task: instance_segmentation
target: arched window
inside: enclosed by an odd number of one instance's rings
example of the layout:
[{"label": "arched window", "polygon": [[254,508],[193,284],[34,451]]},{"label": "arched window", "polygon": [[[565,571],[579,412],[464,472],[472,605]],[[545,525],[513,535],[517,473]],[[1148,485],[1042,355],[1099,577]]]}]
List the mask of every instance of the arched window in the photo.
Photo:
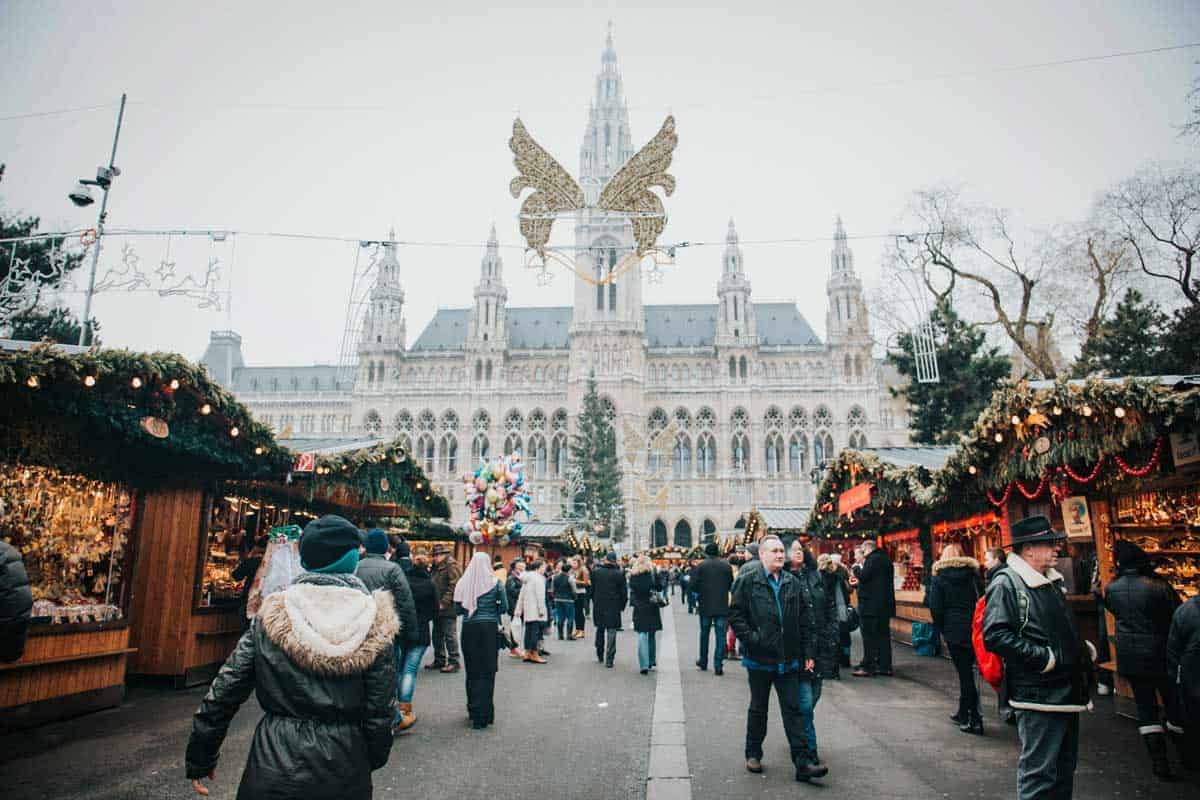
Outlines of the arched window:
[{"label": "arched window", "polygon": [[833,418],[829,408],[821,404],[816,410],[813,421],[816,428],[828,428],[832,426],[833,422]]},{"label": "arched window", "polygon": [[767,474],[773,476],[782,474],[783,442],[782,437],[777,433],[772,433],[767,436],[765,448],[765,464]]},{"label": "arched window", "polygon": [[371,436],[377,436],[381,432],[382,424],[382,420],[378,411],[372,409],[365,414],[363,423],[365,432]]},{"label": "arched window", "polygon": [[522,452],[522,439],[520,435],[516,434],[510,434],[505,438],[504,455],[519,454]]},{"label": "arched window", "polygon": [[714,541],[717,530],[715,523],[711,519],[705,518],[702,524],[702,542],[707,544],[709,542]]},{"label": "arched window", "polygon": [[808,425],[808,416],[806,411],[802,407],[796,406],[789,411],[788,422],[793,429],[807,429]]},{"label": "arched window", "polygon": [[490,427],[490,416],[485,410],[479,409],[474,415],[472,419],[472,427],[475,432],[486,433]]},{"label": "arched window", "polygon": [[661,519],[656,519],[651,526],[651,539],[653,547],[665,547],[668,543],[667,527]]},{"label": "arched window", "polygon": [[529,455],[534,476],[539,477],[545,477],[548,470],[548,457],[547,444],[543,435],[536,434],[529,439]]},{"label": "arched window", "polygon": [[736,364],[736,360],[732,355],[729,359],[729,376],[731,380],[735,380],[737,376],[736,371],[737,366]]},{"label": "arched window", "polygon": [[821,466],[830,460],[832,460],[835,455],[832,438],[827,432],[819,432],[814,435],[813,444],[814,465]]},{"label": "arched window", "polygon": [[434,473],[435,461],[435,444],[432,436],[423,433],[418,440],[417,445],[418,456],[422,467],[427,475]]},{"label": "arched window", "polygon": [[418,418],[418,430],[428,432],[434,431],[436,422],[433,412],[427,409],[421,412]]},{"label": "arched window", "polygon": [[769,407],[764,416],[764,425],[767,430],[782,430],[784,427],[784,418],[781,409],[776,406]]},{"label": "arched window", "polygon": [[807,441],[804,433],[793,433],[789,442],[789,465],[790,471],[793,476],[801,476],[806,467],[807,451]]},{"label": "arched window", "polygon": [[534,431],[541,432],[546,430],[546,425],[547,421],[544,412],[540,409],[535,409],[528,414],[527,422],[527,426],[530,431]]},{"label": "arched window", "polygon": [[551,427],[554,432],[566,432],[568,425],[568,417],[566,409],[560,408],[553,413],[551,420]]},{"label": "arched window", "polygon": [[367,380],[368,384],[374,383],[375,379],[375,366],[374,362],[368,362],[368,376]]},{"label": "arched window", "polygon": [[414,431],[412,415],[406,410],[402,410],[395,416],[394,424],[396,431],[403,434],[410,434]]},{"label": "arched window", "polygon": [[652,441],[668,424],[666,412],[661,408],[655,408],[650,412],[647,422],[647,470],[651,475],[656,474],[663,468],[659,454],[652,446]]},{"label": "arched window", "polygon": [[843,373],[845,378],[849,379],[852,374],[852,364],[851,357],[848,353],[844,357],[844,369]]},{"label": "arched window", "polygon": [[692,427],[692,417],[689,411],[682,407],[677,407],[673,413],[673,418],[677,426],[681,430],[690,430]]},{"label": "arched window", "polygon": [[606,420],[611,423],[615,419],[617,412],[615,404],[611,397],[603,394],[600,399],[603,414]]},{"label": "arched window", "polygon": [[860,428],[866,425],[866,414],[861,406],[855,405],[850,410],[847,416],[847,426],[853,428]]},{"label": "arched window", "polygon": [[747,378],[747,361],[744,355],[739,360],[739,376],[740,380],[744,382]]},{"label": "arched window", "polygon": [[692,529],[690,524],[686,519],[681,519],[676,523],[674,531],[674,543],[677,547],[690,548],[693,546],[692,537]]},{"label": "arched window", "polygon": [[861,355],[855,355],[854,360],[854,364],[855,374],[856,378],[862,378],[863,374],[863,368],[862,359]]},{"label": "arched window", "polygon": [[696,427],[702,430],[712,430],[716,424],[715,414],[711,408],[705,406],[700,409],[696,416]]},{"label": "arched window", "polygon": [[451,434],[446,434],[441,439],[439,448],[438,461],[444,472],[449,473],[453,473],[457,471],[458,465],[458,442],[456,437]]},{"label": "arched window", "polygon": [[492,364],[491,360],[488,360],[485,365],[485,381],[489,383],[492,381],[493,372],[492,369]]},{"label": "arched window", "polygon": [[749,440],[746,434],[736,434],[732,437],[731,444],[731,466],[736,470],[743,470],[747,469],[749,465],[746,460],[749,450]]},{"label": "arched window", "polygon": [[507,414],[505,418],[505,430],[512,432],[521,432],[523,421],[520,411],[516,409],[511,409]]},{"label": "arched window", "polygon": [[441,421],[441,427],[444,432],[457,432],[459,425],[458,415],[453,410],[449,410],[443,413]]},{"label": "arched window", "polygon": [[551,445],[551,469],[553,477],[561,477],[565,475],[567,468],[567,464],[569,452],[566,435],[561,433],[555,436]]},{"label": "arched window", "polygon": [[867,441],[865,435],[860,431],[855,431],[850,434],[848,446],[852,449],[860,450],[867,447]]},{"label": "arched window", "polygon": [[475,465],[489,458],[490,452],[490,445],[488,437],[482,433],[475,436],[472,445],[472,464]]},{"label": "arched window", "polygon": [[690,440],[687,435],[681,433],[677,438],[673,451],[673,474],[676,479],[691,477],[691,447]]},{"label": "arched window", "polygon": [[483,378],[483,364],[481,360],[477,360],[475,367],[475,379],[477,382],[481,382]]},{"label": "arched window", "polygon": [[711,433],[702,433],[698,440],[696,458],[697,470],[701,477],[714,477],[716,456],[715,441]]}]

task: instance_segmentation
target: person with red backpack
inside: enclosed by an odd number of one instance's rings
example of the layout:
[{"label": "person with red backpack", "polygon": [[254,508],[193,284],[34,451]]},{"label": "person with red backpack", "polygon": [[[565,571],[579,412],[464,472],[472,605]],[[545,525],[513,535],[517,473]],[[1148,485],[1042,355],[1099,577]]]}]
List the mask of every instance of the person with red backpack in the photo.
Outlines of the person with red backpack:
[{"label": "person with red backpack", "polygon": [[978,693],[974,678],[975,657],[971,641],[972,616],[978,599],[984,592],[979,573],[979,563],[973,558],[964,556],[958,544],[951,543],[945,546],[939,560],[933,564],[928,594],[928,603],[934,624],[945,640],[957,672],[960,687],[958,712],[950,717],[962,732],[980,735],[984,733]]},{"label": "person with red backpack", "polygon": [[1054,569],[1065,534],[1054,530],[1046,516],[1032,516],[1011,525],[1012,554],[986,590],[987,601],[982,628],[984,646],[1004,660],[1004,692],[1015,711],[1021,749],[1017,769],[1018,800],[1071,797],[1078,758],[1080,713],[1091,708],[1090,694],[1095,648],[1080,638],[1064,593],[1062,575]]}]

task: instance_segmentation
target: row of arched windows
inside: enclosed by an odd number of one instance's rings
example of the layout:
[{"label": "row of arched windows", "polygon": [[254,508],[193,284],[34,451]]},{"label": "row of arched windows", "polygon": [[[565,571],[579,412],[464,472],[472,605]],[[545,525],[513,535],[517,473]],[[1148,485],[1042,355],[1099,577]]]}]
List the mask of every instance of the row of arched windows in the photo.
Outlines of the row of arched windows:
[{"label": "row of arched windows", "polygon": [[673,528],[673,537],[668,543],[668,526],[662,519],[655,519],[651,524],[650,533],[651,547],[666,547],[669,543],[682,548],[689,548],[708,541],[717,534],[717,527],[711,519],[705,518],[701,525],[699,542],[693,541],[693,529],[689,520],[682,518],[676,522]]}]

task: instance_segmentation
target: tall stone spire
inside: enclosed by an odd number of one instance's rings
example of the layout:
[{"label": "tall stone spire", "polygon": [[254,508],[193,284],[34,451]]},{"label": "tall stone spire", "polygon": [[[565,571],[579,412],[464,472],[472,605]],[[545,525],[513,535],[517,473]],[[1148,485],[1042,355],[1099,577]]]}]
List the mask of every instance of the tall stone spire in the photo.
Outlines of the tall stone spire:
[{"label": "tall stone spire", "polygon": [[846,232],[840,214],[835,220],[834,245],[830,256],[831,270],[827,285],[827,337],[830,345],[845,345],[865,346],[869,341],[869,323],[867,310],[863,298],[862,283],[854,271],[853,254],[848,245]]},{"label": "tall stone spire", "polygon": [[731,217],[727,230],[722,273],[718,286],[719,312],[718,316],[717,343],[719,348],[751,346],[756,340],[754,310],[751,301],[751,285],[745,274],[743,256],[734,222]]},{"label": "tall stone spire", "polygon": [[847,237],[841,216],[839,214],[836,219],[834,237],[834,248],[831,254],[831,274],[836,275],[841,274],[854,275],[853,260],[853,254],[847,243]]},{"label": "tall stone spire", "polygon": [[589,201],[594,201],[593,193],[598,197],[599,187],[619,169],[634,153],[628,119],[628,109],[624,99],[622,81],[618,68],[610,21],[601,60],[601,69],[596,78],[594,96],[591,103],[588,122],[580,152],[580,174],[584,190],[589,196]]},{"label": "tall stone spire", "polygon": [[503,283],[503,262],[499,254],[498,237],[493,223],[490,231],[480,269],[480,278],[474,293],[475,301],[468,327],[467,346],[471,349],[503,349],[505,345],[506,323],[505,325],[507,291]]},{"label": "tall stone spire", "polygon": [[395,375],[405,352],[406,329],[403,311],[405,295],[400,283],[400,266],[396,251],[396,233],[392,227],[387,242],[383,243],[382,253],[364,317],[362,332],[359,344],[360,380],[367,386],[381,387],[387,376]]}]

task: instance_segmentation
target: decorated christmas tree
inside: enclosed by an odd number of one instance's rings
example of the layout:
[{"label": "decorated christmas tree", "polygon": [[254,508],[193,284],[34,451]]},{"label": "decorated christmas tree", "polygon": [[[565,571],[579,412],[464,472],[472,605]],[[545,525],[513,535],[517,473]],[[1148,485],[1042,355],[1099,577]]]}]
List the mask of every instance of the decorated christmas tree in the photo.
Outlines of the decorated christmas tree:
[{"label": "decorated christmas tree", "polygon": [[578,420],[576,433],[572,436],[569,449],[570,465],[573,470],[577,469],[580,477],[579,492],[573,497],[566,500],[569,511],[598,525],[617,542],[624,538],[625,521],[622,505],[621,470],[616,451],[616,439],[611,412],[599,396],[593,375],[589,380],[587,392],[583,399],[583,408]]}]

